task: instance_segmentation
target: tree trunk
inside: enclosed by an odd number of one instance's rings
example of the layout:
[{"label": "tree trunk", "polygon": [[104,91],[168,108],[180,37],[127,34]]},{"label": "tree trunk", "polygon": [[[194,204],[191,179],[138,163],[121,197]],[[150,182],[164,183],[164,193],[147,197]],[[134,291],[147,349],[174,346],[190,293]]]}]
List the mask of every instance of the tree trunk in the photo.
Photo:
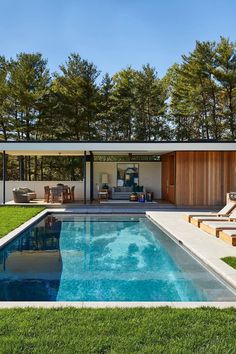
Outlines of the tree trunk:
[{"label": "tree trunk", "polygon": [[23,177],[25,177],[24,172],[24,158],[23,156],[19,156],[18,160],[19,162],[19,177],[20,181],[22,181],[26,178]]},{"label": "tree trunk", "polygon": [[235,137],[235,123],[234,112],[233,105],[232,92],[232,88],[231,85],[228,91],[229,101],[230,118],[230,122],[229,122],[230,124],[231,136],[234,141]]},{"label": "tree trunk", "polygon": [[34,180],[37,181],[38,174],[37,176],[37,174],[38,160],[36,155],[34,158]]},{"label": "tree trunk", "polygon": [[28,156],[28,180],[31,181],[31,158],[32,157]]},{"label": "tree trunk", "polygon": [[43,156],[41,156],[40,167],[40,180],[43,181],[44,180],[43,165]]},{"label": "tree trunk", "polygon": [[25,174],[24,180],[27,181],[28,177],[28,159],[26,155],[24,158],[24,168],[25,166],[24,171],[24,176]]}]

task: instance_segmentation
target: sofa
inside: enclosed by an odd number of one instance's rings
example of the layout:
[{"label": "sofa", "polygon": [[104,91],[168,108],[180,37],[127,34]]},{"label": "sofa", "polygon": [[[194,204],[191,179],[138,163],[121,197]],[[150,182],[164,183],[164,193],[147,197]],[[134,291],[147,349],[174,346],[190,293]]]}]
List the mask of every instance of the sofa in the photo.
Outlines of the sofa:
[{"label": "sofa", "polygon": [[112,187],[111,192],[111,199],[121,200],[125,200],[129,199],[130,194],[133,192],[133,187]]},{"label": "sofa", "polygon": [[134,186],[128,187],[129,186],[125,186],[121,187],[112,187],[111,190],[110,195],[111,199],[120,200],[128,200],[132,192],[140,193],[144,192],[145,194],[145,190],[143,186],[139,186],[133,187]]}]

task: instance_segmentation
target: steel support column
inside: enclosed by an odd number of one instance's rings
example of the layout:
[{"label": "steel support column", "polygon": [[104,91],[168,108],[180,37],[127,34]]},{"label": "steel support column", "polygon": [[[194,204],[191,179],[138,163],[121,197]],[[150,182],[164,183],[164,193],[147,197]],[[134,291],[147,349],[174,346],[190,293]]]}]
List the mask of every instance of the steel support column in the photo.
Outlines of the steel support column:
[{"label": "steel support column", "polygon": [[90,202],[94,201],[93,200],[93,184],[94,170],[93,166],[94,160],[93,152],[91,150],[90,152]]},{"label": "steel support column", "polygon": [[3,187],[3,204],[5,204],[6,200],[6,154],[4,150],[3,152],[3,159],[2,164],[3,162],[2,169],[2,174],[3,176],[2,175]]},{"label": "steel support column", "polygon": [[86,177],[86,151],[84,151],[84,204],[86,204],[86,182],[87,184]]}]

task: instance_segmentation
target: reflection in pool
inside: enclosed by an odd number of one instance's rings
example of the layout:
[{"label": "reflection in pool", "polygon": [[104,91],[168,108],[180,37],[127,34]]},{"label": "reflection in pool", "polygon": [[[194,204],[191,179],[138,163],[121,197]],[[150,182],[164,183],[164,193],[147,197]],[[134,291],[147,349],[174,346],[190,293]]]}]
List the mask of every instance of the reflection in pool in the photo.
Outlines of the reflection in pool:
[{"label": "reflection in pool", "polygon": [[129,216],[87,216],[55,214],[46,217],[37,224],[31,227],[0,251],[0,301],[9,301],[236,301],[235,294],[210,273],[183,249],[149,220],[145,217]]}]

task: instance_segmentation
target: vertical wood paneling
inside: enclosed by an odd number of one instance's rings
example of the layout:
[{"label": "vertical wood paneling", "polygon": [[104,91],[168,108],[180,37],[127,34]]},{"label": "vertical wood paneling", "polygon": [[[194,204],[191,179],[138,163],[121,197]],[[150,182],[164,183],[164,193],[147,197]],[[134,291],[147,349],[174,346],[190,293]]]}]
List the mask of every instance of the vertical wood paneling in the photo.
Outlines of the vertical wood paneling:
[{"label": "vertical wood paneling", "polygon": [[236,152],[206,152],[176,152],[176,205],[210,206],[225,204],[225,197],[227,192],[236,191]]},{"label": "vertical wood paneling", "polygon": [[[162,199],[164,199],[173,203],[175,203],[175,158],[175,153],[169,153],[162,156]],[[171,184],[171,178],[170,174],[173,169],[174,171],[174,178],[173,182],[174,184]]]}]

